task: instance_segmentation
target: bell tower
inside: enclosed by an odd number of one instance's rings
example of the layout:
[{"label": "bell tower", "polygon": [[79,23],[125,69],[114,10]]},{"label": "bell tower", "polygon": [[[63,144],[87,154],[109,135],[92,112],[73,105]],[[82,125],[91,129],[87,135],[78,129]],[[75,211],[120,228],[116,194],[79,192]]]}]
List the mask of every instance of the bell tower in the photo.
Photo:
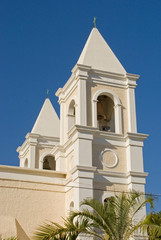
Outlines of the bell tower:
[{"label": "bell tower", "polygon": [[[144,192],[145,179],[148,173],[144,173],[143,164],[143,153],[142,155],[143,142],[148,136],[144,134],[137,133],[135,102],[135,90],[139,76],[134,74],[128,74],[103,38],[95,26],[91,32],[76,65],[72,70],[72,74],[66,84],[55,93],[59,97],[60,109],[60,144],[52,149],[56,159],[57,170],[67,171],[68,179],[66,187],[66,210],[71,206],[79,209],[80,201],[87,197],[96,198],[103,202],[109,196],[122,191],[136,190]],[[142,209],[141,216],[145,213],[145,209]]]},{"label": "bell tower", "polygon": [[22,145],[17,148],[17,152],[19,153],[20,164],[20,168],[21,167],[32,169],[38,169],[43,170],[41,169],[50,170],[54,170],[56,169],[55,162],[55,158],[50,152],[53,148],[53,147],[59,143],[59,128],[60,122],[59,124],[59,119],[51,103],[49,98],[47,97],[45,100],[40,112],[32,129],[31,132],[27,133],[26,138],[26,139]]}]

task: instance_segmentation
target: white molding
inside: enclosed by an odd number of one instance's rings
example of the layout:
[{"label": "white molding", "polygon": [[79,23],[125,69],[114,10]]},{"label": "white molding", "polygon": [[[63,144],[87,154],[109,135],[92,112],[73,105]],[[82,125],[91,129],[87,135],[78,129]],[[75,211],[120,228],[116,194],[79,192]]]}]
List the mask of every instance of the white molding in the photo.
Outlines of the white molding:
[{"label": "white molding", "polygon": [[48,183],[65,186],[66,182],[66,174],[65,172],[57,171],[50,170],[49,172],[48,170],[32,169],[27,168],[13,167],[0,165],[0,179],[3,179],[11,181],[18,181],[33,182],[44,183],[42,184]]},{"label": "white molding", "polygon": [[75,125],[68,133],[68,137],[69,137],[68,141],[62,146],[63,149],[67,149],[69,147],[73,144],[73,139],[72,137],[78,132],[82,133],[93,134],[93,143],[97,143],[102,144],[101,141],[106,140],[113,145],[124,147],[126,147],[130,145],[143,147],[143,141],[150,135],[145,134],[135,133],[127,133],[124,135],[111,132],[99,131],[97,128],[86,126]]},{"label": "white molding", "polygon": [[136,172],[132,171],[126,172],[117,172],[109,171],[96,168],[98,167],[95,167],[91,166],[93,167],[85,166],[77,165],[69,172],[72,174],[73,174],[77,171],[88,172],[92,172],[96,174],[97,175],[109,176],[113,177],[124,178],[134,177],[139,178],[145,178],[149,175],[148,174],[147,172]]},{"label": "white molding", "polygon": [[117,104],[122,105],[122,104],[119,98],[116,93],[111,90],[107,89],[100,89],[102,90],[98,90],[95,94],[94,93],[93,100],[97,101],[97,99],[100,94],[104,94],[104,92],[107,96],[111,97],[112,95],[114,103],[116,106]]},{"label": "white molding", "polygon": [[75,80],[72,84],[70,88],[66,90],[68,91],[66,92],[65,92],[60,96],[59,101],[58,99],[59,104],[66,102],[68,100],[75,90],[76,88],[77,90],[78,84],[77,86],[77,81]]},{"label": "white molding", "polygon": [[115,87],[125,89],[127,88],[126,82],[125,82],[121,80],[114,80],[112,83],[111,79],[107,78],[109,79],[99,79],[99,80],[94,78],[93,76],[92,78],[92,82],[96,84],[99,84],[107,86]]},{"label": "white molding", "polygon": [[[26,138],[26,139],[22,145],[17,148],[17,152],[22,154],[23,151],[26,151],[30,144],[40,146],[38,145],[42,146],[42,145],[46,147],[49,146],[53,147],[57,143],[59,143],[60,139],[60,138],[55,137],[43,136],[38,134],[28,133],[27,134],[25,138]],[[44,141],[45,139],[46,143]]]},{"label": "white molding", "polygon": [[63,87],[64,88],[60,88],[56,91],[55,95],[58,97],[60,97],[61,94],[64,94],[64,90],[65,92],[67,88],[68,89],[73,81],[74,77],[75,79],[75,74],[72,73],[70,77]]},{"label": "white molding", "polygon": [[134,81],[137,81],[138,80],[140,76],[136,74],[127,73],[125,74],[121,74],[105,71],[92,68],[91,67],[91,66],[80,64],[76,64],[72,70],[72,72],[74,72],[78,69],[80,69],[88,72],[89,73],[93,72],[94,73],[98,75],[100,75],[108,77],[112,77],[121,79],[126,80],[128,78]]},{"label": "white molding", "polygon": [[98,167],[93,167],[85,166],[77,165],[69,172],[72,174],[73,174],[77,171],[80,170],[81,171],[92,172],[96,172],[97,168]]}]

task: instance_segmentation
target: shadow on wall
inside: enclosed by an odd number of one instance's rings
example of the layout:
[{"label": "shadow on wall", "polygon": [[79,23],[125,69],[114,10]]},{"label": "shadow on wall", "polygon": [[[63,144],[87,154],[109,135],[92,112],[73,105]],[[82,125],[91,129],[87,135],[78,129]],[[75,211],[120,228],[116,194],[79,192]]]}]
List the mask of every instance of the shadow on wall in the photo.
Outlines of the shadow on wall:
[{"label": "shadow on wall", "polygon": [[19,240],[30,240],[30,239],[25,232],[17,220],[16,218],[15,220],[17,231],[17,236]]}]

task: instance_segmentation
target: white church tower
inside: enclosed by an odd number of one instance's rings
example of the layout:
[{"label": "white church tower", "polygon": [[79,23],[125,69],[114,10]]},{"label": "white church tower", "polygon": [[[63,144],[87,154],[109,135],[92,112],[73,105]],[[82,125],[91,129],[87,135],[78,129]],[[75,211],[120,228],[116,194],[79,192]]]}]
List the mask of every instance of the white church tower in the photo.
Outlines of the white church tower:
[{"label": "white church tower", "polygon": [[103,202],[109,196],[115,193],[132,189],[144,192],[145,177],[147,176],[143,168],[143,154],[142,152],[143,142],[147,137],[147,135],[137,133],[137,129],[135,103],[135,94],[136,82],[139,77],[138,75],[128,74],[96,28],[93,28],[77,63],[72,71],[72,75],[63,88],[59,89],[55,95],[59,97],[60,109],[60,144],[55,147],[52,151],[56,161],[56,169],[66,171],[69,177],[67,182],[68,190],[66,194],[66,210],[71,205],[78,209],[80,202],[87,197],[96,198]]},{"label": "white church tower", "polygon": [[[145,179],[148,173],[144,173],[142,147],[143,149],[143,142],[147,137],[147,135],[138,133],[137,128],[135,102],[135,90],[139,76],[134,74],[128,74],[117,58],[103,38],[95,26],[91,32],[77,63],[72,70],[71,76],[63,88],[59,88],[55,95],[59,98],[60,110],[60,121],[48,97],[46,100],[31,132],[27,134],[26,139],[22,146],[18,148],[20,163],[20,167],[34,170],[38,169],[47,174],[47,171],[58,172],[62,177],[61,181],[62,195],[61,199],[64,199],[64,216],[68,215],[70,209],[79,209],[80,202],[87,197],[96,198],[103,202],[110,196],[123,191],[136,190],[144,193]],[[140,213],[140,217],[145,214],[145,208]],[[58,180],[52,180],[55,184],[57,184]]]},{"label": "white church tower", "polygon": [[143,156],[142,152],[143,142],[147,137],[147,135],[137,133],[137,129],[135,103],[135,94],[136,82],[139,76],[127,73],[119,61],[101,35],[96,27],[94,27],[74,68],[71,76],[63,88],[59,88],[55,95],[59,97],[60,109],[60,121],[49,99],[46,99],[33,128],[31,132],[27,134],[26,140],[22,146],[18,148],[21,167],[44,169],[60,171],[66,172],[68,176],[66,198],[66,210],[68,211],[70,205],[79,208],[80,201],[87,197],[97,198],[103,201],[109,196],[115,192],[126,191],[133,189],[144,192],[145,177],[147,176],[143,168]]}]

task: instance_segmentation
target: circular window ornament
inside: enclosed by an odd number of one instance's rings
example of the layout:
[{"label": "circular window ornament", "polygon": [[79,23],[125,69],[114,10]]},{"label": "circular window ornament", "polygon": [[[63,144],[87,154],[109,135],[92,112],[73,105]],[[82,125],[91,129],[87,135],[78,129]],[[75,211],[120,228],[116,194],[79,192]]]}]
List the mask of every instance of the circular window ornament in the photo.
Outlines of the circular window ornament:
[{"label": "circular window ornament", "polygon": [[118,157],[114,151],[110,149],[107,149],[103,150],[100,154],[100,160],[104,167],[109,168],[113,168],[117,166],[118,162]]}]

